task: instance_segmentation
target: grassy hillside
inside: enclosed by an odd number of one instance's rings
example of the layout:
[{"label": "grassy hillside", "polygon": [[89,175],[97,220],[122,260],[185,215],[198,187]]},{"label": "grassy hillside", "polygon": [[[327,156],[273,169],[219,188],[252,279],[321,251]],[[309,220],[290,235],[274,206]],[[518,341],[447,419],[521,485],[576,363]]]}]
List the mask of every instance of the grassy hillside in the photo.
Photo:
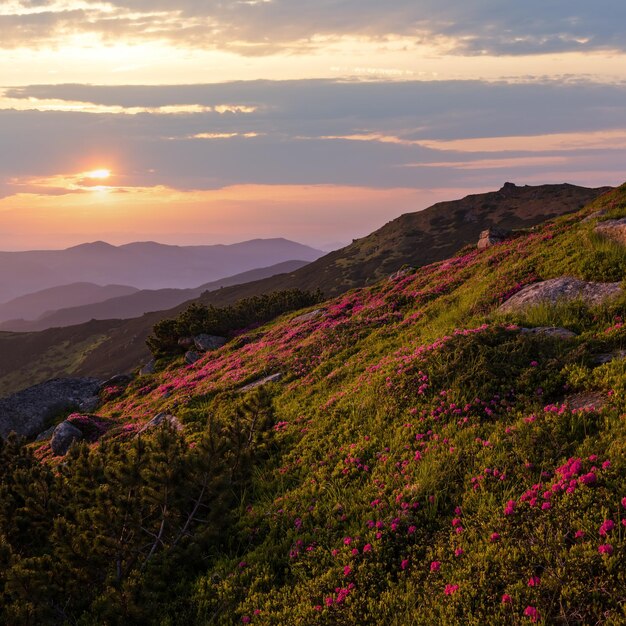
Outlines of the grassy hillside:
[{"label": "grassy hillside", "polygon": [[[246,333],[189,367],[176,359],[164,372],[138,378],[126,390],[111,388],[98,417],[72,417],[98,445],[73,447],[64,464],[57,466],[47,443],[32,444],[30,453],[12,444],[1,453],[5,473],[0,484],[5,504],[0,510],[0,617],[9,623],[154,624],[473,624],[624,624],[626,610],[626,359],[603,357],[626,348],[626,296],[592,310],[581,302],[538,307],[524,314],[498,315],[497,306],[530,282],[567,275],[593,280],[612,280],[626,268],[626,251],[591,234],[597,219],[626,216],[625,185],[573,215],[563,217],[481,252],[473,250],[325,302],[322,314],[291,314]],[[559,325],[578,333],[569,341],[521,331],[519,327]],[[157,412],[174,415],[173,425],[135,435]],[[278,381],[242,394],[242,385],[279,372]],[[603,217],[582,221],[598,208],[607,210]]]},{"label": "grassy hillside", "polygon": [[[357,240],[342,250],[335,251],[300,269],[264,279],[205,293],[198,299],[200,303],[224,306],[255,295],[294,288],[311,291],[320,289],[328,296],[340,294],[351,288],[372,284],[405,265],[420,266],[449,257],[465,245],[476,243],[481,230],[492,225],[508,228],[528,227],[542,222],[549,218],[575,211],[604,192],[608,188],[590,189],[569,185],[516,186],[508,184],[498,191],[468,196],[460,200],[439,203],[423,211],[404,215],[363,239]],[[71,374],[106,377],[131,370],[150,357],[144,342],[155,323],[161,319],[174,316],[186,308],[188,302],[168,311],[148,314],[119,324],[113,324],[110,332],[103,340],[99,333],[91,338],[90,344],[96,348],[86,351],[81,349],[67,358],[76,366],[69,370],[55,360],[48,361],[44,348],[52,335],[63,341],[64,331],[35,333],[29,341],[33,349],[30,353],[31,360],[21,372],[13,372],[10,378],[0,375],[0,395],[46,379],[33,379],[30,373],[41,365],[55,376]],[[67,328],[66,350],[72,350],[71,335],[89,333],[89,326]],[[0,334],[0,353],[11,354],[15,346]]]}]

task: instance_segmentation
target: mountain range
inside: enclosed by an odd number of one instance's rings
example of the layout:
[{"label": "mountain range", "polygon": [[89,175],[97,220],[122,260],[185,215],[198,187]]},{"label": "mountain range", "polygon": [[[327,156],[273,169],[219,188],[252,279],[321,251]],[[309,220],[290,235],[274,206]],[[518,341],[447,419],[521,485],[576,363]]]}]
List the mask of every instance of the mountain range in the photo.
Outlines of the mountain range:
[{"label": "mountain range", "polygon": [[0,302],[6,302],[15,298],[53,287],[79,282],[88,282],[100,285],[121,284],[141,289],[194,288],[205,283],[243,272],[295,259],[309,261],[319,258],[323,253],[308,246],[280,238],[268,239],[257,239],[228,245],[176,246],[150,242],[139,242],[116,246],[101,241],[83,244],[63,250],[0,252]]},{"label": "mountain range", "polygon": [[226,287],[263,279],[286,272],[292,272],[304,266],[308,262],[294,260],[256,269],[230,276],[189,289],[176,289],[140,290],[131,287],[113,286],[100,287],[89,283],[76,283],[71,285],[53,288],[18,298],[4,305],[0,305],[0,320],[7,319],[0,324],[0,330],[21,332],[43,330],[48,328],[69,326],[89,321],[93,319],[126,319],[140,316],[147,312],[168,309],[199,296],[206,291],[213,291]]},{"label": "mountain range", "polygon": [[5,394],[35,383],[59,376],[74,375],[104,377],[131,370],[150,358],[145,342],[155,323],[162,319],[175,316],[186,308],[191,301],[220,306],[231,304],[243,298],[283,289],[320,290],[328,296],[339,294],[353,288],[371,284],[407,265],[418,267],[446,258],[466,245],[475,245],[482,230],[494,226],[506,229],[530,228],[550,218],[573,212],[608,191],[607,187],[591,189],[567,184],[532,186],[518,186],[508,183],[495,192],[471,195],[459,200],[438,203],[422,211],[405,214],[366,237],[356,240],[345,248],[330,253],[296,270],[258,280],[203,293],[199,298],[181,304],[170,310],[150,313],[134,319],[93,321],[65,328],[54,328],[34,333],[0,333],[0,394]]}]

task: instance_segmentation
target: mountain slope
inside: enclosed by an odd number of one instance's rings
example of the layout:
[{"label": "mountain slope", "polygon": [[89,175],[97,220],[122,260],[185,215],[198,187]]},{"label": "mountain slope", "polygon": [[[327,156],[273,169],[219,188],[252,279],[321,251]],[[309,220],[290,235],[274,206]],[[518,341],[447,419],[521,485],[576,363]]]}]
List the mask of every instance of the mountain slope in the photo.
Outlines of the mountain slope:
[{"label": "mountain slope", "polygon": [[[327,296],[341,293],[353,287],[369,284],[407,264],[417,266],[445,258],[465,245],[475,244],[481,230],[493,225],[509,228],[536,225],[550,217],[575,211],[587,202],[606,192],[608,188],[590,189],[569,185],[552,185],[516,187],[508,184],[498,191],[485,194],[472,195],[460,200],[437,204],[423,211],[404,215],[364,238],[341,250],[335,251],[296,271],[207,293],[198,299],[201,303],[222,306],[231,304],[242,298],[284,289],[296,288],[313,291],[320,288]],[[71,359],[78,364],[73,373],[88,376],[108,376],[132,369],[150,357],[144,342],[155,323],[161,319],[174,316],[187,307],[187,302],[169,311],[153,313],[115,325],[106,340],[95,334],[89,348]],[[18,390],[14,381],[20,379],[19,373],[11,372],[11,384],[5,383],[6,372],[0,359],[0,393]],[[0,335],[0,349],[12,350],[16,344],[7,345]],[[22,376],[28,383],[40,381],[27,378],[28,367],[25,363]],[[42,335],[41,342],[47,346],[49,335]],[[65,370],[57,368],[55,375],[63,375]],[[36,335],[31,341],[36,345]]]},{"label": "mountain slope", "polygon": [[44,251],[0,252],[0,302],[29,293],[61,284],[86,281],[101,284],[129,284],[141,289],[180,288],[193,288],[203,283],[250,270],[275,264],[294,259],[309,261],[319,258],[323,253],[301,244],[280,238],[272,239],[259,239],[228,245],[194,246],[180,246],[166,245],[153,242],[140,242],[117,246],[101,242],[84,244],[64,250]]},{"label": "mountain slope", "polygon": [[231,276],[190,289],[131,290],[131,293],[100,300],[80,306],[58,308],[58,310],[49,311],[34,321],[29,321],[14,319],[0,324],[0,330],[19,332],[29,332],[80,324],[95,319],[127,319],[141,316],[146,312],[167,310],[189,300],[200,297],[205,291],[212,291],[239,284],[263,279],[286,272],[292,272],[306,265],[307,261],[286,261],[269,267],[259,268]]},{"label": "mountain slope", "polygon": [[[83,306],[101,302],[113,298],[124,297],[139,291],[134,287],[119,285],[109,285],[103,286],[83,282],[54,287],[19,297],[0,305],[0,322],[8,320],[34,320],[50,312],[61,308]],[[0,324],[0,330],[4,325]]]},{"label": "mountain slope", "polygon": [[[611,281],[626,268],[626,248],[595,236],[597,220],[626,217],[626,185],[575,213],[481,251],[473,250],[329,300],[316,311],[292,313],[242,335],[189,367],[180,358],[156,374],[139,377],[127,387],[111,386],[96,416],[70,416],[89,444],[99,440],[110,445],[75,446],[59,465],[47,442],[33,443],[34,459],[23,449],[4,452],[3,493],[11,494],[0,514],[8,572],[0,579],[0,619],[54,624],[56,605],[84,623],[237,624],[384,625],[622,624],[626,618],[626,421],[626,293],[592,309],[577,301],[548,304],[526,312],[500,314],[497,308],[526,285],[570,275],[585,281]],[[571,331],[568,339],[540,331],[555,324]],[[245,392],[246,384],[279,373],[280,378]],[[164,425],[149,424],[157,414]]]}]

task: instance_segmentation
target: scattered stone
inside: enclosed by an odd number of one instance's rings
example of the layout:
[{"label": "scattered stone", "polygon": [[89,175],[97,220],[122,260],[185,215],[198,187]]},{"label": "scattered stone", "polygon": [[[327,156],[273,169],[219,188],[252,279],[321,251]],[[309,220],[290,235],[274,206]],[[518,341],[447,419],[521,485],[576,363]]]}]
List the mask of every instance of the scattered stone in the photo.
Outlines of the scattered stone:
[{"label": "scattered stone", "polygon": [[195,351],[189,350],[185,355],[185,362],[190,365],[196,362],[201,358],[199,354]]},{"label": "scattered stone", "polygon": [[560,327],[536,327],[534,328],[521,328],[520,331],[525,334],[537,335],[541,335],[564,340],[574,338],[578,335],[570,330]]},{"label": "scattered stone", "polygon": [[67,421],[63,421],[54,430],[50,444],[52,451],[55,456],[64,456],[68,451],[73,442],[80,440],[83,436],[82,432],[77,428]]},{"label": "scattered stone", "polygon": [[606,394],[598,392],[588,392],[586,393],[579,393],[566,397],[564,403],[567,404],[571,411],[581,411],[601,410],[608,402]]},{"label": "scattered stone", "polygon": [[198,335],[193,338],[196,349],[201,352],[213,351],[218,349],[227,343],[227,339],[224,337],[205,334],[204,333]]},{"label": "scattered stone", "polygon": [[86,399],[79,403],[78,407],[81,412],[86,413],[92,413],[96,410],[100,403],[100,399],[99,396],[93,396]]},{"label": "scattered stone", "polygon": [[613,240],[623,245],[626,245],[626,218],[620,218],[622,219],[607,220],[597,224],[594,230],[597,233]]},{"label": "scattered stone", "polygon": [[602,209],[592,213],[586,217],[582,220],[582,223],[586,223],[594,219],[596,219],[603,216],[607,213],[607,209]]},{"label": "scattered stone", "polygon": [[181,347],[188,348],[194,345],[194,341],[193,337],[182,337],[180,338],[179,338],[177,344]]},{"label": "scattered stone", "polygon": [[139,374],[143,376],[144,375],[150,375],[155,373],[156,367],[156,360],[152,359],[139,370]]},{"label": "scattered stone", "polygon": [[269,383],[278,381],[283,377],[282,373],[277,373],[257,380],[253,382],[246,385],[240,389],[240,392],[246,392],[254,389]]},{"label": "scattered stone", "polygon": [[101,390],[108,387],[127,386],[133,380],[133,376],[129,374],[121,374],[112,377],[101,384]]},{"label": "scattered stone", "polygon": [[51,439],[52,436],[57,426],[51,426],[51,427],[45,430],[36,437],[35,440],[37,442],[45,441]]},{"label": "scattered stone", "polygon": [[50,419],[60,412],[79,409],[81,404],[97,395],[101,385],[101,381],[93,378],[76,378],[74,379],[55,379],[31,387],[0,400],[0,437],[5,437],[12,431],[21,436],[30,437],[35,436],[45,429]]},{"label": "scattered stone", "polygon": [[319,317],[324,313],[324,309],[316,309],[309,312],[298,316],[292,319],[292,322],[297,323],[310,321]]},{"label": "scattered stone", "polygon": [[622,359],[626,358],[626,350],[618,350],[611,353],[606,353],[595,355],[592,359],[592,363],[595,365],[603,365],[610,362],[614,360]]},{"label": "scattered stone", "polygon": [[179,432],[183,430],[183,427],[179,420],[174,416],[165,412],[159,413],[142,427],[138,432],[140,434],[157,427],[166,422],[175,430]]},{"label": "scattered stone", "polygon": [[405,277],[415,272],[415,268],[411,266],[410,267],[406,267],[399,270],[389,276],[389,280],[394,281]]},{"label": "scattered stone", "polygon": [[540,304],[549,303],[565,302],[580,299],[588,305],[599,305],[619,295],[622,291],[620,282],[611,283],[587,282],[571,277],[566,276],[536,283],[526,286],[499,307],[501,313],[522,311]]},{"label": "scattered stone", "polygon": [[482,231],[480,234],[479,240],[477,244],[477,249],[485,249],[503,241],[510,235],[510,232],[496,227],[491,227]]}]

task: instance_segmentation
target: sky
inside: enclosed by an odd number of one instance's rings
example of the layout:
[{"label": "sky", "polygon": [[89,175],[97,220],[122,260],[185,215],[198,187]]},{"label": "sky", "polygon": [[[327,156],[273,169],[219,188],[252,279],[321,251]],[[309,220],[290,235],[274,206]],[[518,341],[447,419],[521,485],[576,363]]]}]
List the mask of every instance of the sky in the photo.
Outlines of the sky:
[{"label": "sky", "polygon": [[0,250],[59,248],[100,239],[116,244],[146,239],[176,244],[227,243],[259,237],[285,237],[327,249],[366,234],[403,213],[420,210],[438,201],[500,188],[506,180],[517,184],[570,183],[591,186],[618,185],[626,180],[626,2],[619,0],[321,0],[0,0]]}]

